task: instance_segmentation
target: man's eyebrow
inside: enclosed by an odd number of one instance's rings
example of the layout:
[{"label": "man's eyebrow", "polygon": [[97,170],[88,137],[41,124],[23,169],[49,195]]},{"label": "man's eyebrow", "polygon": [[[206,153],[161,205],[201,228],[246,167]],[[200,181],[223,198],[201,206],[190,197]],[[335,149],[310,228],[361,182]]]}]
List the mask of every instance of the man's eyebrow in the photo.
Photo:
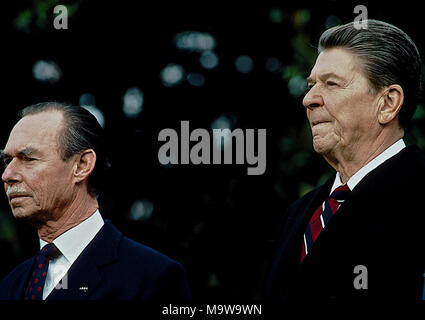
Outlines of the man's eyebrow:
[{"label": "man's eyebrow", "polygon": [[23,149],[18,151],[17,154],[17,155],[30,156],[37,151],[33,148],[31,147],[27,147]]},{"label": "man's eyebrow", "polygon": [[[344,78],[338,75],[333,72],[326,72],[328,73],[321,74],[317,77],[323,81],[324,81],[329,78],[336,78],[340,80],[344,80]],[[306,79],[307,83],[314,83],[315,81],[312,76],[308,76]]]},{"label": "man's eyebrow", "polygon": [[[31,147],[26,147],[28,148],[25,148],[16,152],[16,155],[19,156],[24,156],[28,157],[35,153],[36,151],[37,150]],[[11,157],[13,156],[9,154],[8,153],[1,149],[0,150],[0,159],[3,159]]]}]

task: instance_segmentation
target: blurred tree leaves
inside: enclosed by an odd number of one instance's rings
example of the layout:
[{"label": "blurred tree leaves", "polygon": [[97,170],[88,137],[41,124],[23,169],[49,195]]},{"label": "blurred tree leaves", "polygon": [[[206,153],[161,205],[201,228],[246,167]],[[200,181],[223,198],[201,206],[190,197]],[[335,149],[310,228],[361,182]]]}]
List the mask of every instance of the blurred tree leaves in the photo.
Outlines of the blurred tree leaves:
[{"label": "blurred tree leaves", "polygon": [[12,215],[10,212],[6,212],[1,210],[0,213],[0,241],[8,242],[12,243],[17,240],[16,239],[16,234],[13,223],[12,219]]},{"label": "blurred tree leaves", "polygon": [[407,144],[415,144],[424,151],[425,149],[425,135],[424,131],[425,127],[425,110],[423,104],[419,104],[414,115],[412,119],[411,124],[406,133],[405,140]]}]

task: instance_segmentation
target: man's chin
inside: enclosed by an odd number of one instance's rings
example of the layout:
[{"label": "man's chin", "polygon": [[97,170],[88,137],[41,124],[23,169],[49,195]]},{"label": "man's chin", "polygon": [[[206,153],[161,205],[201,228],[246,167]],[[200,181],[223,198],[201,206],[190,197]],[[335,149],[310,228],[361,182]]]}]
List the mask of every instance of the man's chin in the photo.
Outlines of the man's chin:
[{"label": "man's chin", "polygon": [[11,210],[16,220],[31,224],[32,225],[37,226],[41,223],[39,215],[37,213],[25,211],[20,208],[16,208]]},{"label": "man's chin", "polygon": [[313,147],[315,152],[321,155],[326,155],[328,153],[330,148],[326,145],[322,143],[313,143]]},{"label": "man's chin", "polygon": [[323,137],[317,135],[313,137],[313,147],[315,152],[323,156],[328,155],[334,151],[335,149],[336,144],[334,139],[332,139],[327,136]]}]

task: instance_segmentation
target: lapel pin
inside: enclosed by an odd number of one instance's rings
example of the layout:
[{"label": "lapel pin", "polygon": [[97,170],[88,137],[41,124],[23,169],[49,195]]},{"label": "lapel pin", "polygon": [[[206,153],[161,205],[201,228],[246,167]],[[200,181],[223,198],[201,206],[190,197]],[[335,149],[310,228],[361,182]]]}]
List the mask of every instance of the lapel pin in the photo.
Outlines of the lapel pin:
[{"label": "lapel pin", "polygon": [[88,287],[83,286],[79,288],[80,291],[87,292],[88,291]]}]

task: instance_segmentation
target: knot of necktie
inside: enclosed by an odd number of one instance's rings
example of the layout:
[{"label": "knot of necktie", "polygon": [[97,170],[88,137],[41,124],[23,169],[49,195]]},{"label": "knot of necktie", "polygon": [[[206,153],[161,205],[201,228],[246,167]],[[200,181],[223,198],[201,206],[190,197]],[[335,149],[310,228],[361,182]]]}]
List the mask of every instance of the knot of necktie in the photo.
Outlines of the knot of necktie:
[{"label": "knot of necktie", "polygon": [[330,196],[330,198],[340,201],[344,201],[347,197],[350,191],[349,187],[345,184],[344,184],[335,189]]},{"label": "knot of necktie", "polygon": [[48,259],[49,260],[51,260],[59,256],[60,255],[60,251],[57,248],[53,243],[48,243],[50,244],[46,244],[39,252],[39,255],[41,255]]}]

